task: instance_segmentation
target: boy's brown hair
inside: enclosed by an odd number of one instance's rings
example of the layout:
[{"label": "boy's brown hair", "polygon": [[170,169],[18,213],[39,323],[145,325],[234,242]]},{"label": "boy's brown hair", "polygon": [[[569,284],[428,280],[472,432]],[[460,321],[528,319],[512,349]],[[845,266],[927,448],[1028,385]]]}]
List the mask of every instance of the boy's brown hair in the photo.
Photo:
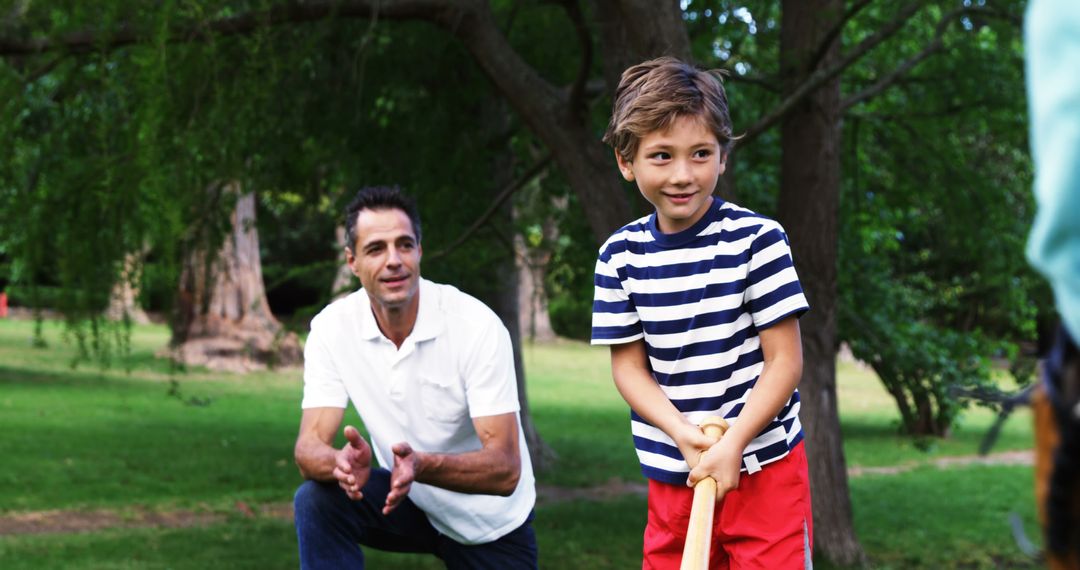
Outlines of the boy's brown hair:
[{"label": "boy's brown hair", "polygon": [[632,162],[641,139],[650,133],[665,130],[680,116],[692,116],[700,118],[716,137],[725,156],[735,139],[729,115],[727,97],[723,87],[721,70],[703,70],[672,57],[661,57],[632,66],[624,71],[615,94],[612,117],[602,141],[612,146],[625,161]]}]

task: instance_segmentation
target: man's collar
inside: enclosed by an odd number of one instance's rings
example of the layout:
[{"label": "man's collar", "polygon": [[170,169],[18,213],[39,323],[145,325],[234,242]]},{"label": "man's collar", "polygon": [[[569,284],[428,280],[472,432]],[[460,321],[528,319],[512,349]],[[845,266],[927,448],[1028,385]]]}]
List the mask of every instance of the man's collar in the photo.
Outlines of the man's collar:
[{"label": "man's collar", "polygon": [[421,278],[419,287],[420,297],[417,319],[410,337],[416,342],[433,339],[439,335],[445,328],[445,320],[442,305],[441,292],[436,284],[425,279]]},{"label": "man's collar", "polygon": [[[441,307],[440,292],[435,284],[425,279],[421,278],[419,282],[419,304],[416,322],[408,337],[414,342],[419,342],[437,337],[445,328],[445,321]],[[359,309],[359,333],[361,338],[365,340],[374,340],[383,335],[379,327],[373,312],[370,298],[366,292],[361,289],[358,301],[361,305]]]}]

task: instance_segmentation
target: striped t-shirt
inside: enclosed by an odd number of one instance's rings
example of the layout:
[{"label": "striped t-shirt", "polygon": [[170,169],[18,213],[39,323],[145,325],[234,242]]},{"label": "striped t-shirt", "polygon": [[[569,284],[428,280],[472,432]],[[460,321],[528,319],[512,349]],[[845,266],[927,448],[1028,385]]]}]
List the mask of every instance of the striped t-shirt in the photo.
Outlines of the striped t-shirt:
[{"label": "striped t-shirt", "polygon": [[[800,315],[809,309],[792,261],[786,236],[779,223],[716,197],[705,216],[686,231],[665,235],[657,229],[655,213],[622,227],[602,245],[596,266],[592,329],[592,344],[621,344],[644,338],[653,376],[672,403],[695,425],[708,416],[719,415],[734,423],[764,367],[758,332],[788,317]],[[672,439],[631,410],[631,431],[644,476],[672,484],[685,484],[689,468]],[[798,415],[800,398],[797,389],[779,413],[745,448],[742,470],[752,473],[768,463],[781,459],[804,437]]]}]

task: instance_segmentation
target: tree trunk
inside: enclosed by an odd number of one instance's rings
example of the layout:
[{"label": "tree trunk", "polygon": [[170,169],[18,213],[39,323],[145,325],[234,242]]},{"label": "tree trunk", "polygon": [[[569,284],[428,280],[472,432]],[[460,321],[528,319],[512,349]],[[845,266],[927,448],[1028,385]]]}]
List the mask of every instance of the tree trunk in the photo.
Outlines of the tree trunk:
[{"label": "tree trunk", "polygon": [[518,233],[514,235],[515,262],[518,279],[517,288],[518,292],[519,334],[531,342],[552,342],[556,337],[548,313],[548,299],[545,283],[548,263],[551,256],[550,252],[542,249],[528,247],[523,236]]},{"label": "tree trunk", "polygon": [[[836,304],[837,300],[838,212],[840,181],[840,84],[838,78],[829,81],[800,103],[784,119],[782,125],[782,161],[779,218],[789,234],[794,260],[812,308],[801,321],[805,373],[800,384],[802,400],[801,415],[804,426],[813,500],[815,545],[818,552],[835,564],[848,565],[864,563],[865,557],[854,531],[845,459],[842,445],[837,400],[835,358],[837,346]],[[827,65],[837,57],[839,42],[834,41],[821,62],[810,61],[834,21],[843,13],[843,0],[784,0],[781,30],[781,76],[785,78],[785,92],[790,93],[818,67]]]},{"label": "tree trunk", "polygon": [[[541,221],[542,243],[534,247],[530,246],[521,232],[515,232],[514,239],[515,261],[518,274],[518,299],[521,335],[531,342],[553,342],[557,337],[550,320],[546,279],[552,255],[552,248],[559,238],[559,229],[555,214],[549,214]],[[564,196],[554,197],[543,195],[536,195],[528,200],[547,201],[558,215],[564,215],[568,204],[568,198]],[[513,218],[520,225],[520,207],[515,205]],[[542,192],[538,185],[536,191]]]},{"label": "tree trunk", "polygon": [[[526,385],[526,374],[523,356],[519,298],[519,281],[512,239],[503,239],[506,245],[505,254],[498,257],[490,272],[493,283],[497,283],[491,305],[492,310],[499,316],[511,337],[520,410],[519,414],[531,461],[536,472],[544,471],[552,466],[556,457],[554,450],[544,442],[533,420]],[[515,163],[513,151],[508,145],[502,145],[502,152],[496,153],[492,166],[493,193],[512,184],[515,178],[514,167]],[[507,132],[511,126],[512,114],[504,101],[494,99],[485,118],[490,124],[490,132],[499,133]],[[514,227],[513,208],[512,201],[507,200],[495,214],[490,222],[494,232],[503,233]]]},{"label": "tree trunk", "polygon": [[359,288],[359,284],[355,276],[347,264],[343,245],[347,242],[345,226],[338,226],[335,231],[336,242],[341,249],[338,258],[338,269],[335,275],[331,288],[331,301],[335,301],[348,295]]},{"label": "tree trunk", "polygon": [[207,246],[212,240],[200,238],[188,256],[182,270],[177,313],[174,323],[172,345],[173,357],[185,364],[205,366],[212,369],[243,372],[275,366],[300,365],[302,357],[299,341],[295,333],[287,332],[272,314],[267,301],[263,283],[257,230],[255,226],[255,198],[252,192],[241,194],[238,184],[230,182],[217,191],[237,198],[229,229],[215,257],[209,255]]},{"label": "tree trunk", "polygon": [[554,450],[543,441],[534,423],[528,401],[525,370],[523,357],[521,328],[519,320],[518,274],[514,269],[513,257],[506,255],[505,260],[496,270],[502,279],[497,298],[493,308],[509,331],[512,343],[522,426],[525,436],[534,470],[538,472],[546,470],[552,466],[556,458]]},{"label": "tree trunk", "polygon": [[139,252],[131,252],[125,255],[123,268],[119,280],[114,284],[105,313],[107,319],[117,321],[127,321],[134,324],[150,324],[150,318],[138,303],[139,291],[138,284],[141,278],[141,270],[142,262],[145,252]]}]

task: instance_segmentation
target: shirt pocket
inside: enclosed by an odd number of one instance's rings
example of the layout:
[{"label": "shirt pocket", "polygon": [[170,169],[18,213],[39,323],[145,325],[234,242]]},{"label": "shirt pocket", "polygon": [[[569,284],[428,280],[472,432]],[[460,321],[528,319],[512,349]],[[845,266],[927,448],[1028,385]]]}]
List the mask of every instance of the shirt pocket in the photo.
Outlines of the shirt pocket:
[{"label": "shirt pocket", "polygon": [[457,377],[432,376],[420,375],[419,380],[419,399],[425,416],[432,420],[442,422],[459,422],[467,417],[467,407],[462,383]]}]

